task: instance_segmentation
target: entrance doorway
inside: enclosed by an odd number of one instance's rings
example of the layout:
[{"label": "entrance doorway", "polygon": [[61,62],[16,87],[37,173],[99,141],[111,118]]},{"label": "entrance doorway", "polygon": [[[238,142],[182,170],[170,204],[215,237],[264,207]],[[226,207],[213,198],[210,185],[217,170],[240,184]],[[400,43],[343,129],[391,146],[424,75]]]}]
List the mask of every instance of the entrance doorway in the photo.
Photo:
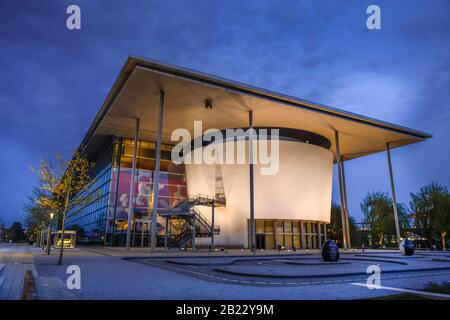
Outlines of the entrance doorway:
[{"label": "entrance doorway", "polygon": [[266,235],[264,234],[256,234],[256,249],[266,249]]}]

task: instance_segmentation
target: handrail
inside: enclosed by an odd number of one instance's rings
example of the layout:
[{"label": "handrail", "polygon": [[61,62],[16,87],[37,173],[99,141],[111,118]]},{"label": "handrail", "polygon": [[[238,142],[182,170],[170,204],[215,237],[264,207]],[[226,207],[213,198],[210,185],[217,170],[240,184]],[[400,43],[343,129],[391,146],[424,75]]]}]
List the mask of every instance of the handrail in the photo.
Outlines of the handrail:
[{"label": "handrail", "polygon": [[[217,204],[222,205],[225,202],[211,196],[200,193],[193,196],[189,196],[183,199],[174,206],[170,208],[158,209],[159,214],[167,217],[174,216],[185,217],[184,221],[188,223],[191,227],[195,229],[197,236],[212,236],[220,233],[220,227],[216,225],[213,227],[209,220],[197,209],[195,207],[199,205],[213,206]],[[183,246],[186,242],[190,240],[193,235],[193,231],[190,229],[180,230],[180,234],[169,236],[169,240],[172,245]]]}]

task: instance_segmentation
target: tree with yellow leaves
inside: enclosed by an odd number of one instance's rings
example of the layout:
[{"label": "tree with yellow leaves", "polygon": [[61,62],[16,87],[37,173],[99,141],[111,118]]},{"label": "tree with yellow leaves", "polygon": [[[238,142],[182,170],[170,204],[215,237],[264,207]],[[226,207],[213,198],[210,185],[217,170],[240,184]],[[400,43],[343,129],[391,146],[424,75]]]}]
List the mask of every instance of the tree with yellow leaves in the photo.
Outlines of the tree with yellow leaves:
[{"label": "tree with yellow leaves", "polygon": [[36,203],[40,206],[58,214],[58,220],[61,226],[61,245],[58,262],[58,266],[62,264],[64,245],[64,238],[66,215],[69,208],[74,205],[81,205],[84,203],[93,201],[92,197],[96,197],[96,195],[91,195],[86,197],[81,195],[82,191],[86,190],[93,180],[89,174],[94,164],[86,158],[83,147],[75,152],[71,160],[67,161],[58,153],[53,161],[45,160],[41,160],[37,170],[32,169],[38,176],[39,189],[41,190],[40,196],[36,199]]}]

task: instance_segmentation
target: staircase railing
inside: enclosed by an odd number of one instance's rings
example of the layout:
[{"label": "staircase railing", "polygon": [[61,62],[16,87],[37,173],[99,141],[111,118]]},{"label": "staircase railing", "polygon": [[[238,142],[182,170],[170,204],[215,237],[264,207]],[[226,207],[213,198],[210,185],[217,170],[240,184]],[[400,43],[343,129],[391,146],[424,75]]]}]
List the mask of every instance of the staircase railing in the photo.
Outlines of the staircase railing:
[{"label": "staircase railing", "polygon": [[[158,212],[161,217],[180,217],[193,228],[195,228],[195,233],[196,237],[200,237],[204,236],[211,237],[216,234],[220,234],[220,226],[215,225],[213,229],[212,225],[207,218],[202,215],[195,207],[200,205],[205,206],[223,206],[225,201],[203,194],[197,194],[197,195],[185,198],[173,207],[170,208],[158,209]],[[172,235],[168,237],[168,244],[172,246],[182,246],[192,239],[193,233],[193,229],[185,229],[183,230],[178,230],[178,235]]]}]

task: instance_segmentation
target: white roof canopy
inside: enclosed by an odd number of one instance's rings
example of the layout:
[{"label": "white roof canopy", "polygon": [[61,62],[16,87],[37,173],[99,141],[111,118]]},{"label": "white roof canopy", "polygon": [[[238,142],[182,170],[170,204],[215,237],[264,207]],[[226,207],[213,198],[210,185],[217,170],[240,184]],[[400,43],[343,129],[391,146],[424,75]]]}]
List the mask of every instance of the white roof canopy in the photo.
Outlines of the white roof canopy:
[{"label": "white roof canopy", "polygon": [[[170,140],[171,132],[178,128],[189,129],[193,135],[193,122],[197,120],[203,121],[203,130],[210,128],[224,129],[248,126],[248,111],[253,110],[254,127],[284,127],[310,131],[326,137],[331,143],[331,151],[335,154],[334,130],[338,130],[340,137],[340,148],[342,156],[347,160],[386,150],[387,141],[394,148],[422,141],[433,136],[426,133],[328,107],[322,105],[209,75],[136,57],[129,57],[107,98],[83,140],[82,144],[87,146],[89,152],[93,152],[111,135],[133,137],[134,132],[135,118],[141,118],[139,139],[152,141],[156,140],[157,122],[160,94],[160,89],[165,92],[163,132],[163,143],[175,143]],[[213,109],[204,108],[205,99],[212,99]]]}]

